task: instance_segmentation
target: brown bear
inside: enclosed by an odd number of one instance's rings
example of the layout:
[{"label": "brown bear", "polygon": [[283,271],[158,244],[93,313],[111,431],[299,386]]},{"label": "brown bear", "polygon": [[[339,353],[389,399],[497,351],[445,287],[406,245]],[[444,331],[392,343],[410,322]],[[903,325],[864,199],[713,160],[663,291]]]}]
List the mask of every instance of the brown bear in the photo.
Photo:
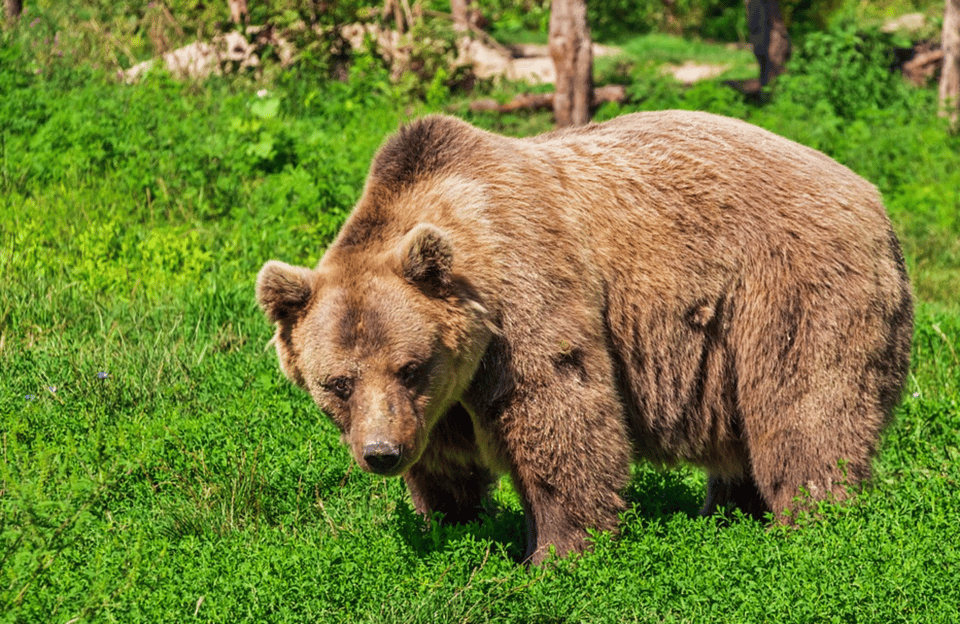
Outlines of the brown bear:
[{"label": "brown bear", "polygon": [[780,521],[811,500],[843,498],[870,474],[871,457],[905,383],[912,330],[912,297],[902,253],[875,187],[821,153],[737,120],[696,112],[669,111],[627,115],[608,122],[518,140],[488,133],[451,117],[429,116],[404,127],[379,150],[358,204],[314,270],[268,261],[258,276],[256,297],[276,329],[274,341],[283,371],[334,420],[361,468],[383,475],[403,475],[417,511],[462,522],[474,518],[496,475],[509,473],[527,512],[527,559],[538,564],[554,545],[558,554],[585,548],[588,528],[615,531],[632,458],[703,466],[709,475],[704,513],[735,506],[757,516],[771,511]]}]

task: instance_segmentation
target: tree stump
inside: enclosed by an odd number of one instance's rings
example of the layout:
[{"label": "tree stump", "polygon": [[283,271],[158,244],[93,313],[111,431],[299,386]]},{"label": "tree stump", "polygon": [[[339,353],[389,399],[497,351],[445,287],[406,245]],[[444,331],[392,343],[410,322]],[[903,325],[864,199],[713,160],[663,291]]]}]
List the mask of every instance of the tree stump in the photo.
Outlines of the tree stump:
[{"label": "tree stump", "polygon": [[591,119],[592,79],[592,46],[591,37],[586,17],[586,3],[582,0],[553,0],[549,26],[549,51],[556,69],[556,91],[554,99],[554,114],[557,127],[587,124]]},{"label": "tree stump", "polygon": [[950,119],[952,124],[957,125],[960,117],[960,0],[946,0],[942,37],[943,63],[939,87],[940,114]]}]

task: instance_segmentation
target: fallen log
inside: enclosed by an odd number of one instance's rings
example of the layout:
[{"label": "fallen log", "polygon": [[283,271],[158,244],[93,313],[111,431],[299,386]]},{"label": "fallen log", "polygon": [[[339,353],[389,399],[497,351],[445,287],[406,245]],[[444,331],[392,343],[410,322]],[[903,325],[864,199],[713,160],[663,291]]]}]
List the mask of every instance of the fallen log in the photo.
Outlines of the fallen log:
[{"label": "fallen log", "polygon": [[902,64],[902,70],[904,77],[909,81],[916,86],[924,86],[935,74],[942,67],[944,56],[944,50],[930,50],[932,51],[919,52],[911,59]]},{"label": "fallen log", "polygon": [[[520,110],[553,110],[554,93],[532,94],[519,94],[507,103],[500,103],[492,99],[482,99],[473,101],[470,105],[470,110],[476,112],[487,112],[508,113]],[[597,107],[606,102],[613,102],[622,103],[626,101],[625,87],[621,85],[607,85],[593,89],[592,106]]]}]

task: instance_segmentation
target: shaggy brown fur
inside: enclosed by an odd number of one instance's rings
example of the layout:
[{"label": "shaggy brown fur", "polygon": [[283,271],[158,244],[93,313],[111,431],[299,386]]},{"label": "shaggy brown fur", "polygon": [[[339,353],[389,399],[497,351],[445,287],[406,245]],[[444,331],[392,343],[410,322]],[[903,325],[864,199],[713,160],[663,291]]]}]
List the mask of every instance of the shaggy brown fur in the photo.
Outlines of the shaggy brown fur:
[{"label": "shaggy brown fur", "polygon": [[631,458],[702,465],[710,474],[704,513],[733,505],[758,515],[770,510],[778,517],[802,504],[799,495],[840,499],[869,475],[871,456],[905,382],[912,328],[912,296],[899,246],[875,188],[825,155],[739,121],[691,111],[632,114],[609,122],[523,140],[488,134],[450,117],[428,117],[403,128],[379,151],[360,202],[314,271],[269,261],[258,276],[257,299],[277,328],[275,342],[282,368],[338,424],[358,463],[367,470],[405,477],[418,512],[441,511],[457,521],[473,519],[496,474],[510,473],[528,517],[528,559],[539,563],[554,544],[559,554],[584,548],[588,527],[615,531]]}]

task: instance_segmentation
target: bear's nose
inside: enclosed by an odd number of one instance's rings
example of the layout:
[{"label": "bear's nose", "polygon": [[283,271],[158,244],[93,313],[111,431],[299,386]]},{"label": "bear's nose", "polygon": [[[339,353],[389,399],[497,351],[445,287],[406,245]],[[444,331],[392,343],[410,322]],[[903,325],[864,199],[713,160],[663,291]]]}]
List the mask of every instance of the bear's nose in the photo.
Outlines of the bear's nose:
[{"label": "bear's nose", "polygon": [[390,472],[398,466],[401,460],[401,450],[399,446],[384,442],[376,442],[365,446],[363,458],[373,472],[380,474],[385,474]]}]

